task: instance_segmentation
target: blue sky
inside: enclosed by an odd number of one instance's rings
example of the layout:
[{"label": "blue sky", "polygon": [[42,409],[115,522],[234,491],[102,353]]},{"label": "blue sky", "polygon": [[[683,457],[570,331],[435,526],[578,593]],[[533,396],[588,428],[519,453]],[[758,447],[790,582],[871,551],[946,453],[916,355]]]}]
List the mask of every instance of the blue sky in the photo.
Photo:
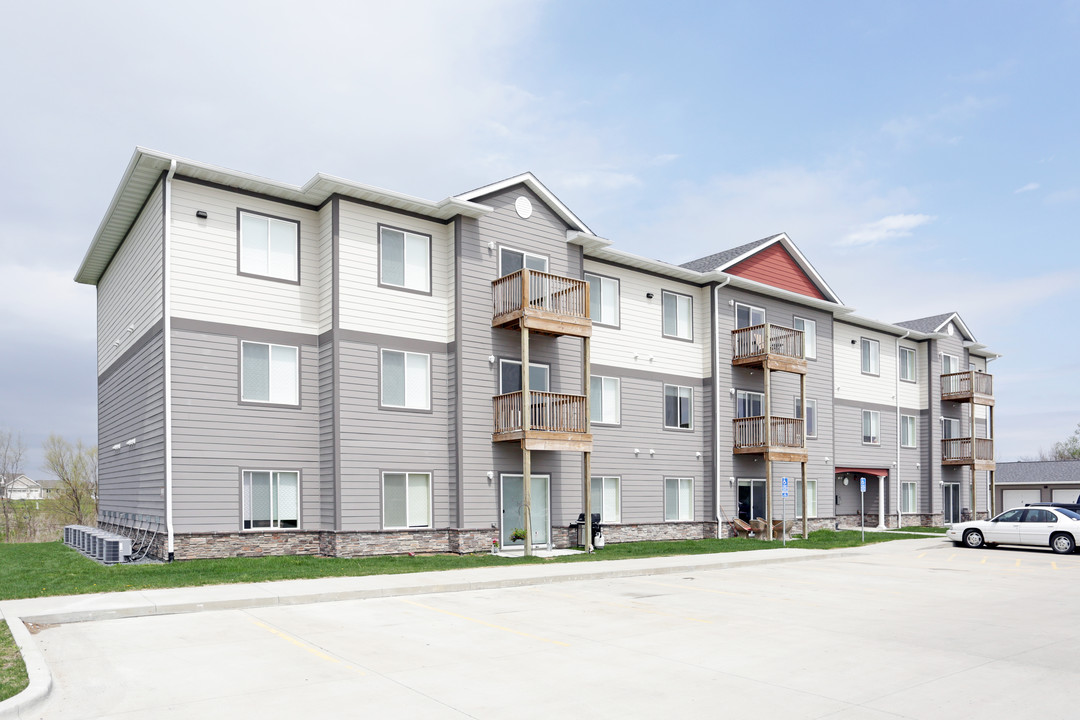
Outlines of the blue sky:
[{"label": "blue sky", "polygon": [[785,230],[847,304],[873,318],[896,321],[956,310],[980,340],[1005,356],[994,363],[999,461],[1032,455],[1069,434],[1080,420],[1080,334],[1074,329],[1080,300],[1080,250],[1071,234],[1080,213],[1080,98],[1080,2],[930,2],[908,3],[820,2],[447,2],[371,3],[197,2],[173,6],[138,2],[21,4],[6,8],[0,47],[6,110],[0,118],[0,269],[5,297],[0,319],[0,425],[21,433],[31,452],[28,471],[37,473],[41,441],[51,432],[95,442],[94,291],[71,280],[136,144],[300,185],[319,171],[435,200],[530,169],[599,234],[632,252],[677,263]]}]

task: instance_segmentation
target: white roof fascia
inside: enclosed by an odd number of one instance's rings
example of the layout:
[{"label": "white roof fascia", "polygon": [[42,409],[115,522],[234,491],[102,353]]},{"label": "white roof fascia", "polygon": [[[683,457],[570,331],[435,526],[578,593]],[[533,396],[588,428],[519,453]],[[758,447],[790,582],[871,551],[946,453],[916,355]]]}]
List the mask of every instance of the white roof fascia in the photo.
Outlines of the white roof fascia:
[{"label": "white roof fascia", "polygon": [[778,242],[793,256],[804,272],[809,275],[820,289],[824,289],[831,300],[838,304],[843,304],[837,295],[785,233],[779,233],[767,242],[752,248],[741,255],[716,268],[716,270],[723,271],[759,253],[764,249]]},{"label": "white roof fascia", "polygon": [[524,184],[543,199],[571,228],[592,235],[592,230],[549,190],[529,171],[516,176],[454,196],[459,200],[470,201],[475,198],[489,195],[519,184]]},{"label": "white roof fascia", "polygon": [[950,322],[955,322],[960,327],[961,331],[967,340],[975,342],[974,336],[967,327],[964,322],[956,312],[953,312],[950,316],[943,321],[936,329],[938,332]]},{"label": "white roof fascia", "polygon": [[918,331],[889,323],[875,320],[854,314],[850,314],[840,320],[842,322],[863,327],[899,337],[907,336],[907,338],[914,340],[924,340],[936,337],[942,337],[941,335],[932,333],[922,333]]}]

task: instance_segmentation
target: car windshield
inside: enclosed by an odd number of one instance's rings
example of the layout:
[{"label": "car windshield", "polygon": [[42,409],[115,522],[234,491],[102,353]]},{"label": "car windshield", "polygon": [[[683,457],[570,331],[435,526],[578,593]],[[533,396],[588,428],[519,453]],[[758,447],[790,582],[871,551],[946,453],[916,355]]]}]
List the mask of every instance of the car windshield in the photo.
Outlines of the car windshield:
[{"label": "car windshield", "polygon": [[1009,510],[993,519],[996,522],[1020,522],[1025,509],[1019,508],[1017,509]]},{"label": "car windshield", "polygon": [[1057,512],[1071,519],[1076,520],[1080,520],[1080,514],[1072,510],[1067,509],[1063,508],[1057,508]]}]

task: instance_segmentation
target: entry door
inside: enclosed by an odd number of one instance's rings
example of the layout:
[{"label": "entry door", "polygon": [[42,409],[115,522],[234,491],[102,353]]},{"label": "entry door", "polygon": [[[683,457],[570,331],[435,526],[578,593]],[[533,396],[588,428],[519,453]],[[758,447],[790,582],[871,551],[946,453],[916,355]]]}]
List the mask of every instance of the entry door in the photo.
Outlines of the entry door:
[{"label": "entry door", "polygon": [[[512,541],[511,536],[516,528],[524,529],[524,484],[522,475],[502,475],[502,495],[500,540],[502,547],[524,546],[524,540]],[[531,509],[532,545],[550,546],[550,510],[549,475],[531,475]]]},{"label": "entry door", "polygon": [[766,495],[765,488],[766,484],[764,480],[738,480],[737,506],[739,519],[748,522],[754,518],[766,518]]},{"label": "entry door", "polygon": [[948,483],[943,486],[943,505],[944,523],[949,524],[960,522],[961,513],[960,504],[960,483]]}]

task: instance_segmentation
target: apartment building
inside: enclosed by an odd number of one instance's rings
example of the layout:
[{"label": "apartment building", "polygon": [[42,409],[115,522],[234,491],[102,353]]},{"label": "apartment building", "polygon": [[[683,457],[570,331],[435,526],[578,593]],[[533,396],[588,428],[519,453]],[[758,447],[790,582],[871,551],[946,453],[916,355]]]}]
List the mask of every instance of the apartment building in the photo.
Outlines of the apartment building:
[{"label": "apartment building", "polygon": [[771,520],[797,516],[807,530],[864,520],[873,525],[936,523],[986,511],[993,475],[993,390],[986,363],[995,358],[955,313],[892,324],[862,318],[845,306],[786,234],[778,234],[677,266],[621,251],[595,233],[530,173],[434,202],[320,174],[299,187],[137,148],[75,279],[98,287],[99,521],[123,529],[156,528],[154,555],[172,559],[294,552],[352,556],[383,553],[487,551],[491,546],[566,547],[577,543],[576,519],[587,507],[601,514],[607,542],[724,536],[734,518]]}]

